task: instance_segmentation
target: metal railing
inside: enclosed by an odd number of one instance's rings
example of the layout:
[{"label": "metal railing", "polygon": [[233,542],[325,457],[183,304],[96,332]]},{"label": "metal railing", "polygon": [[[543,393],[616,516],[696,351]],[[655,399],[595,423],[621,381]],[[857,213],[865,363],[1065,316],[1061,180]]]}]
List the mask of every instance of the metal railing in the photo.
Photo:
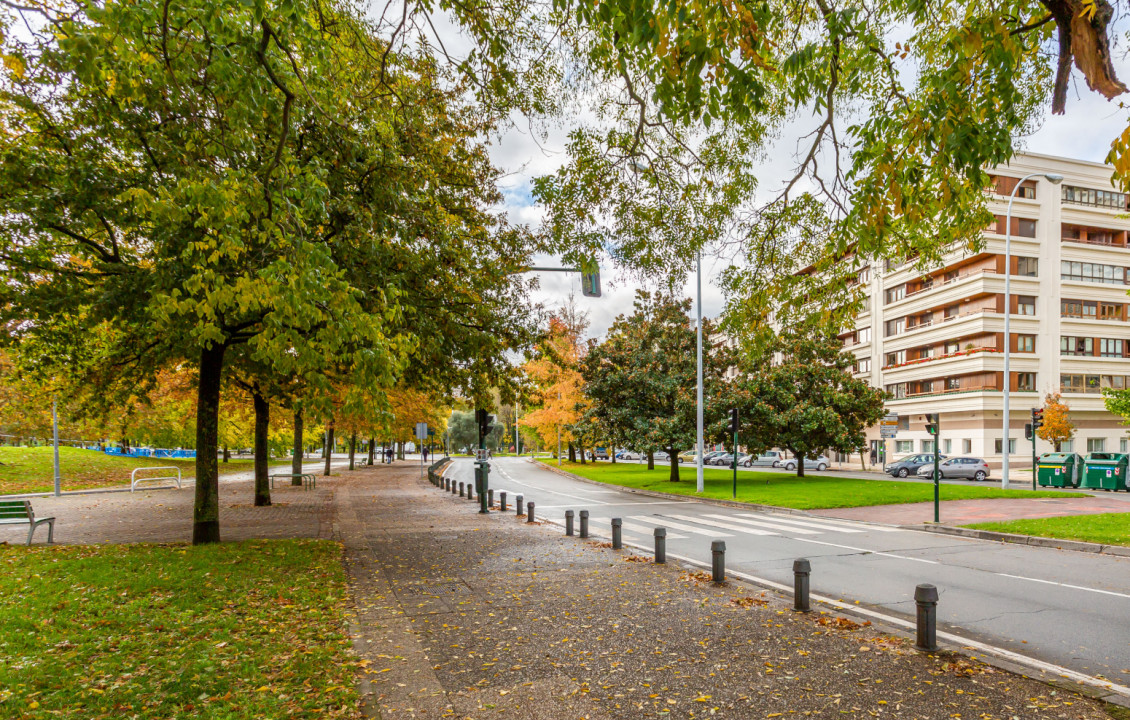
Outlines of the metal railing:
[{"label": "metal railing", "polygon": [[[163,466],[161,467],[145,467],[135,468],[131,474],[131,493],[135,490],[138,483],[151,481],[170,480],[175,480],[178,489],[181,489],[181,471],[179,467],[173,466]],[[152,471],[167,471],[170,470],[176,470],[176,475],[165,475],[145,477],[137,477],[139,472]]]}]

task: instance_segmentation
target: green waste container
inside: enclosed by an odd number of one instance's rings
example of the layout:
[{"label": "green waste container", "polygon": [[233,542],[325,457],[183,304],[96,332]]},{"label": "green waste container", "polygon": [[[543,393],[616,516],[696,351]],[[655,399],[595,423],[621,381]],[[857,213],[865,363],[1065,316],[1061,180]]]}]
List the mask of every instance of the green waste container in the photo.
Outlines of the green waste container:
[{"label": "green waste container", "polygon": [[1130,487],[1127,483],[1127,472],[1130,455],[1119,453],[1093,453],[1086,456],[1084,475],[1081,487],[1091,489],[1100,489],[1116,491],[1121,489],[1130,491]]},{"label": "green waste container", "polygon": [[1047,453],[1040,456],[1038,462],[1037,481],[1040,486],[1049,487],[1077,487],[1080,483],[1084,465],[1082,457],[1074,453]]}]

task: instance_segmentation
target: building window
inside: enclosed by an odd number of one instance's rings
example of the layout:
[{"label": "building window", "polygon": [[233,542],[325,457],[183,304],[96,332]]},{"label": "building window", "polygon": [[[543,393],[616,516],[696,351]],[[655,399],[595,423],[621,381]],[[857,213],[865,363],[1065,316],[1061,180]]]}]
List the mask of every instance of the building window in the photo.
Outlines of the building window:
[{"label": "building window", "polygon": [[[996,438],[994,441],[994,454],[1002,454],[1002,439]],[[1016,438],[1009,438],[1009,454],[1011,455],[1016,453]]]},{"label": "building window", "polygon": [[861,284],[865,284],[869,283],[870,279],[870,265],[866,265],[857,271],[857,281]]},{"label": "building window", "polygon": [[1119,452],[1124,453],[1130,452],[1130,443],[1126,437],[1121,437],[1119,441]]},{"label": "building window", "polygon": [[1089,337],[1061,336],[1061,355],[1068,356],[1094,356],[1094,339]]},{"label": "building window", "polygon": [[962,439],[962,454],[970,454],[972,451],[972,444],[971,439]]},{"label": "building window", "polygon": [[896,384],[889,384],[885,386],[885,391],[890,395],[892,399],[906,398],[906,383],[898,383]]},{"label": "building window", "polygon": [[1075,440],[1071,439],[1060,441],[1059,452],[1066,453],[1074,453],[1074,441]]},{"label": "building window", "polygon": [[920,441],[920,452],[925,453],[932,453],[934,449],[934,441],[931,439],[925,439]]},{"label": "building window", "polygon": [[958,352],[960,349],[960,344],[956,341],[946,341],[944,345],[944,354],[949,355]]},{"label": "building window", "polygon": [[900,334],[905,330],[906,318],[896,318],[898,319],[888,320],[885,324],[885,336],[889,337]]},{"label": "building window", "polygon": [[1038,258],[1022,257],[1017,257],[1017,275],[1021,276],[1036,277],[1038,274],[1037,266],[1038,262]]},{"label": "building window", "polygon": [[871,368],[871,358],[859,358],[855,364],[855,372],[858,373],[870,372]]},{"label": "building window", "polygon": [[956,377],[951,377],[946,379],[946,389],[951,391],[955,391],[960,389],[960,379]]},{"label": "building window", "polygon": [[1123,305],[1120,303],[1099,303],[1099,319],[1104,320],[1123,320]]},{"label": "building window", "polygon": [[899,454],[908,454],[913,452],[913,440],[895,440],[895,452]]},{"label": "building window", "polygon": [[1100,340],[1100,355],[1103,357],[1124,357],[1123,346],[1124,341],[1121,339],[1110,339],[1104,338]]},{"label": "building window", "polygon": [[1021,315],[1034,316],[1036,313],[1036,299],[1032,296],[1017,296],[1017,314]]},{"label": "building window", "polygon": [[1020,237],[1025,237],[1032,238],[1036,237],[1036,220],[1020,219],[1018,221],[1018,230],[1017,235]]},{"label": "building window", "polygon": [[1016,197],[1025,199],[1036,200],[1036,188],[1032,186],[1020,186],[1016,191]]},{"label": "building window", "polygon": [[905,298],[906,294],[906,290],[905,283],[896,287],[886,290],[886,303],[889,304]]},{"label": "building window", "polygon": [[1034,335],[1017,335],[1017,352],[1034,353],[1036,336]]},{"label": "building window", "polygon": [[1110,284],[1125,284],[1126,278],[1126,268],[1121,266],[1114,266],[1095,263],[1088,263],[1069,261],[1061,261],[1061,279],[1069,280]]},{"label": "building window", "polygon": [[942,453],[947,455],[952,453],[952,439],[943,439],[942,442]]},{"label": "building window", "polygon": [[1061,189],[1062,200],[1066,203],[1105,207],[1120,210],[1127,210],[1126,194],[1118,192],[1099,190],[1063,185]]},{"label": "building window", "polygon": [[1105,438],[1087,438],[1087,454],[1094,453],[1105,452]]},{"label": "building window", "polygon": [[902,350],[885,354],[885,366],[892,366],[902,364],[905,360],[905,350]]},{"label": "building window", "polygon": [[1061,317],[1082,317],[1082,300],[1064,299],[1061,300]]},{"label": "building window", "polygon": [[1036,374],[1031,372],[1021,372],[1016,374],[1017,382],[1017,391],[1026,391],[1031,392],[1036,390]]},{"label": "building window", "polygon": [[870,342],[872,338],[871,337],[871,327],[866,327],[858,330],[856,334],[857,334],[857,343],[863,343]]}]

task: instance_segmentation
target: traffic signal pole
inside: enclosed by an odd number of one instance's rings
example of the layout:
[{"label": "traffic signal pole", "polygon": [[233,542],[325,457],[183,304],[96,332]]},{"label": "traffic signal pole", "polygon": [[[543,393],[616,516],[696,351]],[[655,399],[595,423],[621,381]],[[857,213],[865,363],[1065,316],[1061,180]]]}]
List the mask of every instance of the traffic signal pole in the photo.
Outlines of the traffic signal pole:
[{"label": "traffic signal pole", "polygon": [[733,483],[732,498],[736,501],[737,475],[738,448],[737,446],[738,440],[737,436],[738,432],[738,410],[735,408],[731,410],[731,430],[733,438],[732,455]]},{"label": "traffic signal pole", "polygon": [[934,436],[933,458],[934,504],[934,523],[940,523],[940,477],[939,464],[940,442],[940,430],[939,413],[926,414],[927,424],[927,432]]}]

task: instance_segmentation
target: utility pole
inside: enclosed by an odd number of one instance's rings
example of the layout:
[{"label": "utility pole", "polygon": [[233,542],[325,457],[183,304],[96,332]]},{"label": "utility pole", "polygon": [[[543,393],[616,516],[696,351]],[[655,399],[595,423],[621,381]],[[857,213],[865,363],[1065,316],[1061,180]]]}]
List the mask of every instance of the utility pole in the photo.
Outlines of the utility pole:
[{"label": "utility pole", "polygon": [[1045,411],[1041,408],[1032,408],[1031,412],[1030,437],[1032,444],[1032,488],[1034,492],[1037,488],[1037,456],[1036,449],[1037,431],[1043,426],[1044,422],[1043,417]]},{"label": "utility pole", "polygon": [[737,468],[738,452],[737,447],[738,441],[737,437],[738,435],[739,417],[737,408],[731,408],[731,423],[730,428],[733,439],[732,452],[733,485],[732,492],[732,499],[736,500],[737,478]]},{"label": "utility pole", "polygon": [[940,482],[939,471],[940,424],[939,419],[940,415],[936,413],[926,415],[927,424],[926,429],[929,434],[933,435],[934,439],[933,444],[933,462],[934,500],[934,522],[939,523]]},{"label": "utility pole", "polygon": [[56,496],[61,496],[61,480],[59,450],[59,438],[57,418],[56,400],[53,399],[52,406],[53,436],[54,458],[54,491]]},{"label": "utility pole", "polygon": [[702,294],[701,271],[701,251],[699,251],[696,260],[697,294],[696,310],[697,316],[696,331],[697,335],[696,350],[696,375],[697,381],[696,394],[697,442],[696,463],[696,491],[700,493],[704,492],[704,469],[703,465],[704,445],[703,389],[702,348],[703,339],[702,334]]}]

